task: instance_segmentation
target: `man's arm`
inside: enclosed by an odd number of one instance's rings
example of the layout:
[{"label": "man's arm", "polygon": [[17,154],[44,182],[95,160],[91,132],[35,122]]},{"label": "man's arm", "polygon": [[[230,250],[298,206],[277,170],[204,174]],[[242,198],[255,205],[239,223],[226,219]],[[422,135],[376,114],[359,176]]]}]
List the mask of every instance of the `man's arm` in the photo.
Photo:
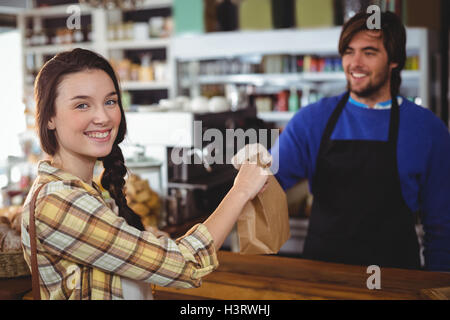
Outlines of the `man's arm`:
[{"label": "man's arm", "polygon": [[310,146],[312,137],[310,135],[311,131],[308,128],[308,123],[305,119],[303,112],[307,110],[301,110],[290,121],[270,151],[272,158],[272,162],[271,169],[283,189],[286,190],[292,187],[302,179],[307,178],[311,178],[313,157]]},{"label": "man's arm", "polygon": [[431,133],[431,146],[427,166],[427,170],[421,178],[421,192],[420,196],[422,204],[423,214],[422,223],[425,231],[424,244],[425,249],[424,253],[426,269],[436,271],[450,271],[450,135],[448,130],[440,120],[436,119],[432,124]]}]

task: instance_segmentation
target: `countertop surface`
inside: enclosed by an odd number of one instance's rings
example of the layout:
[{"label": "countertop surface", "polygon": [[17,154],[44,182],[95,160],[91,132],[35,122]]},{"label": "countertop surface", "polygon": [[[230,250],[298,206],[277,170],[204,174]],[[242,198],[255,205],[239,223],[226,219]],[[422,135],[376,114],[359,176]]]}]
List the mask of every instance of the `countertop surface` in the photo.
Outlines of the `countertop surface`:
[{"label": "countertop surface", "polygon": [[450,299],[450,273],[388,268],[380,268],[379,273],[379,279],[380,289],[368,289],[367,282],[374,284],[374,278],[376,274],[365,266],[346,265],[294,258],[275,256],[267,256],[244,255],[220,250],[218,257],[220,265],[218,269],[204,278],[201,287],[193,289],[184,289],[156,287],[155,292],[155,299],[207,299],[230,300],[280,300],[303,299],[430,299]]}]

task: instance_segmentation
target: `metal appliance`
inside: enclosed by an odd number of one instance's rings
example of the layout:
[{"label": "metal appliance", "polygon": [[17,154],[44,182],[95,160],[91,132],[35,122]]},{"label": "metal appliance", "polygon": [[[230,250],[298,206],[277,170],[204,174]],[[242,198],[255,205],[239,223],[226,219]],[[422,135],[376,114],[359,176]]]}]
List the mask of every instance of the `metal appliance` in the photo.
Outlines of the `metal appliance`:
[{"label": "metal appliance", "polygon": [[[193,146],[181,148],[167,147],[168,169],[168,178],[166,207],[167,213],[167,224],[172,225],[178,225],[197,218],[211,214],[216,208],[232,186],[237,172],[228,159],[238,151],[239,144],[233,139],[226,139],[226,129],[260,129],[266,125],[256,117],[256,110],[249,108],[236,111],[230,111],[218,113],[210,113],[194,114],[193,121],[201,121],[201,130],[195,129],[193,135],[194,141]],[[204,138],[208,129],[214,129],[216,134],[220,132],[223,138],[222,142]],[[224,161],[209,161],[221,159]]]}]

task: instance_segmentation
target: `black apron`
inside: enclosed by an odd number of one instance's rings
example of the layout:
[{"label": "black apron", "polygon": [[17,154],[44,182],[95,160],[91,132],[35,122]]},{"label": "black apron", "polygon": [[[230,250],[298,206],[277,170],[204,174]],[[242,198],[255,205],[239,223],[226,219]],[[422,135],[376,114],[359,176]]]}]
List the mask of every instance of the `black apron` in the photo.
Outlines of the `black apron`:
[{"label": "black apron", "polygon": [[330,138],[338,119],[348,100],[349,92],[341,100],[331,116],[322,137],[316,164],[316,168],[312,183],[312,191],[314,199],[308,232],[303,253],[304,258],[331,262],[360,265],[377,265],[381,267],[395,267],[413,269],[420,268],[420,257],[418,240],[415,230],[415,215],[408,207],[403,199],[397,166],[397,153],[396,149],[399,123],[399,107],[396,98],[392,99],[388,141],[346,140],[331,140]]}]

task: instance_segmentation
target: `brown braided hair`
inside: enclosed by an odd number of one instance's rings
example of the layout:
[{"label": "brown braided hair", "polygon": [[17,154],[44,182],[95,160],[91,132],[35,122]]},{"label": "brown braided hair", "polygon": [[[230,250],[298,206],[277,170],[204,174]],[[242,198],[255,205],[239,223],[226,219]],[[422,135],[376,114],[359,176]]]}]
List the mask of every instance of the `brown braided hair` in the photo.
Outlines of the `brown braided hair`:
[{"label": "brown braided hair", "polygon": [[102,186],[107,190],[119,208],[119,216],[123,217],[128,224],[142,231],[144,227],[139,217],[127,204],[124,192],[125,179],[124,178],[127,173],[123,155],[119,145],[124,139],[127,129],[125,116],[122,105],[118,81],[114,71],[110,64],[105,58],[98,54],[89,50],[77,48],[71,51],[61,52],[44,64],[37,76],[35,83],[36,123],[41,146],[44,152],[51,156],[55,155],[58,149],[58,145],[54,130],[48,129],[48,123],[55,114],[55,107],[54,105],[57,93],[57,87],[63,76],[72,73],[88,70],[102,70],[106,72],[114,83],[115,90],[118,95],[118,102],[121,113],[121,120],[116,138],[111,151],[107,156],[97,159],[103,162],[104,170],[102,174],[101,181]]}]

